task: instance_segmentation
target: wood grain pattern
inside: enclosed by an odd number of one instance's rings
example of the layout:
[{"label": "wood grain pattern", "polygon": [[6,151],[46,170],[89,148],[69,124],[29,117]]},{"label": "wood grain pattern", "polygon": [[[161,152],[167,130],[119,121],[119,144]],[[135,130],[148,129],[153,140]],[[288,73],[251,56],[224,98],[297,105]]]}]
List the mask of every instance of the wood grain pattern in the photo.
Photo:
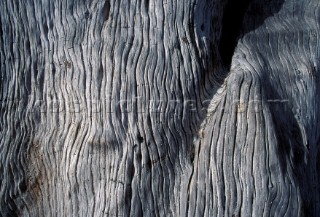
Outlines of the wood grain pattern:
[{"label": "wood grain pattern", "polygon": [[[34,0],[18,1],[2,0],[0,4],[0,51],[1,75],[0,98],[1,102],[0,125],[0,216],[244,216],[318,216],[320,212],[319,165],[319,131],[317,127],[319,117],[319,69],[319,4],[317,0],[247,1],[246,6],[239,9],[237,17],[232,17],[235,3],[231,0],[140,1],[114,0]],[[232,19],[243,19],[243,23],[235,20],[235,31],[231,31]]]}]

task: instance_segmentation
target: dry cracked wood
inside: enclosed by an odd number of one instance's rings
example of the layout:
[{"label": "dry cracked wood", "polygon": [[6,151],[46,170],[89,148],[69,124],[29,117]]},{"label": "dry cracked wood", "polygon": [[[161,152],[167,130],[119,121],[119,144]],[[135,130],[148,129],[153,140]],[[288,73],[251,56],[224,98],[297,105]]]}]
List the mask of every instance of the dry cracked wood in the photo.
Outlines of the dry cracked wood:
[{"label": "dry cracked wood", "polygon": [[234,0],[135,1],[123,0],[0,0],[0,53],[1,75],[0,98],[1,102],[0,125],[0,216],[7,216],[242,216],[319,216],[320,210],[319,167],[319,131],[317,127],[319,120],[319,41],[320,3],[316,0],[248,0],[241,2]]}]

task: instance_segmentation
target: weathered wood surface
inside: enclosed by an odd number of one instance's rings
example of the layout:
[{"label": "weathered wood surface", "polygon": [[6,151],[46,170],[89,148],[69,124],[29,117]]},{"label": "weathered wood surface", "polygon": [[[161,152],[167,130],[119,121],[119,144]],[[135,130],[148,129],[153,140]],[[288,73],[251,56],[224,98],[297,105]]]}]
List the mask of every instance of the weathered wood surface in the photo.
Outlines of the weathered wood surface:
[{"label": "weathered wood surface", "polygon": [[0,98],[1,102],[0,125],[0,216],[272,216],[320,216],[319,167],[319,75],[319,0],[247,1],[240,3],[235,0],[134,1],[72,0],[0,0],[0,47],[1,75]]}]

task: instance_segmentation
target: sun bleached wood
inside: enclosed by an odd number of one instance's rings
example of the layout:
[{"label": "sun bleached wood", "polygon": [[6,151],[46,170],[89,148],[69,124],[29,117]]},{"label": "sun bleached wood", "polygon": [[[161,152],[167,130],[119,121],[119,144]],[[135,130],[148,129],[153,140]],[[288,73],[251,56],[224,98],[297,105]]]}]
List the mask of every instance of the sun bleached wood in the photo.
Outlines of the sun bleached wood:
[{"label": "sun bleached wood", "polygon": [[191,216],[318,216],[320,212],[319,165],[319,54],[319,4],[317,0],[245,1],[241,4],[234,0],[137,1],[71,0],[31,0],[21,1],[1,0],[0,5],[0,67],[1,71],[0,94],[1,107],[0,120],[0,215],[5,216]]}]

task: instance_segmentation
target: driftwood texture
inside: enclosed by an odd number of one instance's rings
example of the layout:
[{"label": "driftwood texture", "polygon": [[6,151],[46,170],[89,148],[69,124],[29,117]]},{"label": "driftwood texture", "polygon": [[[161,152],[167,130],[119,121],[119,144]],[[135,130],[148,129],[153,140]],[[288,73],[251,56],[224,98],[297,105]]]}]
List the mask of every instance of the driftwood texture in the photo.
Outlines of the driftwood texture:
[{"label": "driftwood texture", "polygon": [[1,102],[0,125],[0,216],[28,216],[32,217],[53,216],[204,216],[210,217],[221,216],[320,216],[319,162],[319,59],[320,0],[249,0],[245,1],[227,0],[143,0],[0,0],[0,47],[1,75],[0,98]]}]

